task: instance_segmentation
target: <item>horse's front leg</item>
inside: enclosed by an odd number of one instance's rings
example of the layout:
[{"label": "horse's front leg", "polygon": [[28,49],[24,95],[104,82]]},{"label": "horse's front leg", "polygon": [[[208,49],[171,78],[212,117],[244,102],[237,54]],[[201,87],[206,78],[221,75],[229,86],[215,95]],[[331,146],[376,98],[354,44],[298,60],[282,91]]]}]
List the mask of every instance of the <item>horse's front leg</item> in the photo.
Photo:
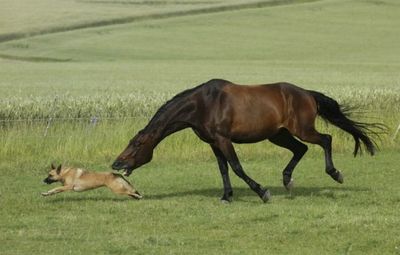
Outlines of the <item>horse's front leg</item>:
[{"label": "horse's front leg", "polygon": [[227,159],[225,157],[221,151],[216,147],[212,145],[211,146],[213,151],[217,159],[220,172],[222,177],[224,189],[224,193],[221,199],[221,202],[232,202],[233,191],[232,188],[229,176]]},{"label": "horse's front leg", "polygon": [[249,177],[244,171],[240,163],[230,139],[220,136],[219,135],[215,141],[214,146],[218,148],[223,154],[227,160],[235,174],[247,183],[252,190],[257,193],[262,200],[266,203],[270,198],[270,192],[266,189],[262,188],[259,184]]}]

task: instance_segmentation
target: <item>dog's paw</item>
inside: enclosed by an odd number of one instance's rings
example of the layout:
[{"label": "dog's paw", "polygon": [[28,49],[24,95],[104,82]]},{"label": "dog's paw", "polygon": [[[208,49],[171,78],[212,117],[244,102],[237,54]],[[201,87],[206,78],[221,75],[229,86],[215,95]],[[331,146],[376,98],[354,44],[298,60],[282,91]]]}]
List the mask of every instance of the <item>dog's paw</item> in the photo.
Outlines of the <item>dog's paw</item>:
[{"label": "dog's paw", "polygon": [[143,197],[139,192],[135,191],[134,193],[130,194],[131,197],[139,200],[140,199],[144,198]]},{"label": "dog's paw", "polygon": [[49,196],[51,194],[48,192],[42,192],[41,195],[44,196]]}]

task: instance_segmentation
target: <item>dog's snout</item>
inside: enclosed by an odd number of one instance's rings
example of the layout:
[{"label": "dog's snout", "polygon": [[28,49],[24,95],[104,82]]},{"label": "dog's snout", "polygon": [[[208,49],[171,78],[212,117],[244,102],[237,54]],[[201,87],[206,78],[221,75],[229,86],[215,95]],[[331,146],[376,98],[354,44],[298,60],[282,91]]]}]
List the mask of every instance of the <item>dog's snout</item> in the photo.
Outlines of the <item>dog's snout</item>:
[{"label": "dog's snout", "polygon": [[55,182],[55,181],[51,179],[48,177],[44,179],[43,182],[47,184],[51,184],[51,183]]}]

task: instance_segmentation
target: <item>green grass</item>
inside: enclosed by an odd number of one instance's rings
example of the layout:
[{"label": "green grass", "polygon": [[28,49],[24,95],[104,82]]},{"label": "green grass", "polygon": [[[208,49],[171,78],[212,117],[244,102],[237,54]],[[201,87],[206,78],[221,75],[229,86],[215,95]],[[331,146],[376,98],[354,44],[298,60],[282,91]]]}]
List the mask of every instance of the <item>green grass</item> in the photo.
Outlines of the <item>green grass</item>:
[{"label": "green grass", "polygon": [[[39,254],[308,254],[400,254],[400,239],[398,171],[399,139],[391,139],[399,123],[400,86],[398,33],[400,6],[396,0],[374,1],[347,1],[331,0],[258,8],[137,21],[127,24],[46,34],[50,29],[131,16],[199,9],[209,6],[237,4],[245,1],[152,1],[154,5],[144,6],[144,1],[42,1],[33,11],[33,1],[2,1],[8,8],[0,8],[1,34],[43,32],[43,35],[0,43],[0,254],[25,254],[35,251]],[[324,172],[323,154],[319,147],[313,145],[295,171],[296,188],[289,195],[281,185],[281,171],[290,158],[290,153],[267,142],[236,146],[242,164],[250,176],[271,189],[273,199],[266,205],[240,180],[232,174],[235,201],[229,205],[221,205],[222,185],[215,160],[209,147],[188,130],[169,137],[156,148],[153,161],[136,172],[129,178],[146,197],[141,201],[133,201],[117,196],[106,190],[64,194],[43,198],[39,193],[51,188],[41,182],[51,162],[62,163],[107,172],[113,160],[134,134],[144,126],[156,109],[177,92],[204,82],[212,78],[224,78],[241,84],[252,84],[286,81],[327,93],[338,101],[360,106],[364,114],[355,118],[366,121],[382,122],[389,126],[389,132],[379,143],[381,150],[376,157],[352,157],[353,142],[351,137],[334,128],[318,123],[320,131],[333,134],[334,161],[345,177],[345,185],[336,184]],[[101,118],[96,125],[90,125],[90,119],[93,115]],[[55,117],[47,130],[47,120]],[[21,119],[37,119],[33,121],[17,121]]]},{"label": "green grass", "polygon": [[[1,95],[15,105],[24,104],[26,96],[46,96],[37,101],[49,102],[58,96],[84,102],[86,95],[114,94],[117,102],[119,95],[142,93],[157,91],[163,94],[162,99],[183,89],[194,86],[215,77],[225,78],[241,84],[265,83],[279,81],[289,81],[305,87],[325,91],[334,97],[352,97],[352,93],[358,93],[361,87],[366,97],[385,94],[383,98],[378,98],[372,101],[380,106],[394,105],[393,113],[399,111],[395,108],[399,101],[399,61],[397,56],[400,49],[397,43],[398,14],[400,9],[396,1],[384,1],[378,5],[371,1],[320,1],[315,3],[274,7],[156,20],[152,20],[123,25],[80,30],[12,41],[0,45],[0,54],[29,60],[25,62],[6,59],[0,60],[2,78],[0,84]],[[51,62],[57,60],[69,60],[68,63]],[[42,62],[34,62],[33,58],[41,58]],[[380,108],[373,104],[368,110]],[[153,109],[160,105],[162,101],[156,103]],[[365,101],[362,97],[357,103]]]},{"label": "green grass", "polygon": [[[175,93],[216,77],[225,78],[238,83],[249,84],[288,81],[304,87],[325,92],[339,101],[358,106],[367,113],[366,120],[383,122],[390,127],[389,135],[385,137],[383,144],[392,144],[391,138],[400,121],[395,117],[400,105],[399,62],[396,54],[400,49],[397,44],[397,15],[400,9],[396,1],[386,1],[379,5],[369,1],[320,1],[313,3],[273,7],[172,18],[163,20],[151,20],[122,25],[79,30],[12,41],[0,45],[0,53],[27,61],[0,60],[1,70],[0,90],[3,98],[0,103],[0,115],[2,119],[51,118],[73,118],[141,116],[150,117],[158,107]],[[68,59],[67,63],[52,61]],[[34,62],[34,58],[40,58],[42,62]]]},{"label": "green grass", "polygon": [[28,37],[45,34],[62,32],[85,28],[107,26],[118,24],[122,24],[151,19],[160,19],[178,16],[185,16],[205,13],[235,10],[246,8],[255,8],[265,6],[285,5],[286,4],[308,2],[316,0],[290,0],[286,1],[266,0],[229,0],[207,1],[187,0],[179,1],[163,0],[159,1],[123,0],[84,0],[76,1],[44,0],[39,2],[35,1],[24,0],[16,2],[11,0],[3,0],[1,4],[0,14],[2,18],[0,25],[0,42],[8,41]]},{"label": "green grass", "polygon": [[[306,157],[295,171],[296,187],[289,195],[281,185],[280,171],[288,157],[283,157],[281,162],[268,157],[261,161],[244,161],[244,166],[254,178],[270,188],[273,195],[272,202],[265,204],[236,177],[232,177],[234,188],[234,202],[229,205],[221,204],[218,199],[222,192],[219,174],[215,162],[201,162],[171,163],[157,161],[135,173],[133,179],[136,185],[146,196],[142,201],[135,201],[116,196],[106,190],[97,190],[84,193],[66,193],[46,198],[40,197],[40,192],[51,188],[40,181],[45,177],[44,165],[36,164],[28,169],[26,165],[2,175],[1,197],[2,205],[0,210],[2,254],[25,254],[32,250],[42,254],[124,254],[128,253],[139,254],[291,254],[300,252],[304,254],[359,254],[398,254],[400,242],[397,235],[400,224],[398,214],[400,198],[397,182],[397,164],[394,159],[399,154],[387,152],[375,158],[364,157],[356,159],[343,155],[335,155],[337,165],[344,171],[346,184],[341,185],[334,183],[323,171],[322,154],[319,158]],[[107,169],[107,166],[91,165],[98,169]]]}]

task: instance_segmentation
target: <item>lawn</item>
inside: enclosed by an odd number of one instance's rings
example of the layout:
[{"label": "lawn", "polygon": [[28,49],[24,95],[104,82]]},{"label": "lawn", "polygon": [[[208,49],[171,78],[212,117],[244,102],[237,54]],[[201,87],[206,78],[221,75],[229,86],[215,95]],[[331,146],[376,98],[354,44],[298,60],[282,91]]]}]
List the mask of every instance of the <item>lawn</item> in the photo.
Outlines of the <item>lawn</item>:
[{"label": "lawn", "polygon": [[[400,4],[394,0],[375,1],[337,0],[305,1],[285,1],[278,4],[237,7],[245,1],[43,1],[33,9],[33,1],[2,1],[9,9],[1,8],[1,35],[17,33],[25,35],[21,39],[0,42],[0,254],[117,254],[400,254],[400,219],[398,215],[400,200],[398,161],[400,149],[400,135],[393,137],[400,121],[400,52],[398,28],[400,24]],[[42,182],[51,163],[60,163],[101,171],[110,171],[110,165],[132,136],[142,128],[158,107],[176,93],[204,82],[212,78],[223,78],[242,84],[254,84],[286,81],[326,93],[340,102],[361,107],[353,117],[358,120],[385,123],[390,129],[377,140],[380,150],[376,156],[352,157],[353,139],[337,129],[318,122],[319,129],[333,135],[334,161],[345,177],[344,185],[337,184],[325,174],[322,149],[313,145],[294,172],[295,187],[291,194],[282,187],[281,172],[290,158],[290,153],[267,142],[236,146],[239,157],[248,174],[271,190],[272,200],[265,204],[238,178],[231,173],[234,190],[234,202],[228,205],[220,203],[222,184],[216,162],[208,145],[202,143],[189,129],[173,135],[157,146],[153,161],[137,170],[129,178],[145,196],[140,202],[119,197],[104,189],[80,193],[67,193],[45,198],[39,194],[59,184],[48,186]],[[159,16],[111,25],[76,30],[75,25],[150,14]],[[49,33],[53,28],[67,27],[68,31]],[[236,7],[208,10],[203,8],[236,5]]]},{"label": "lawn", "polygon": [[261,7],[270,6],[275,6],[316,1],[314,0],[288,0],[284,1],[268,0],[228,0],[208,1],[186,0],[179,1],[169,0],[144,1],[140,0],[81,0],[75,1],[47,0],[35,1],[23,0],[19,1],[3,0],[0,4],[0,14],[1,18],[0,29],[0,42],[14,40],[39,35],[62,32],[85,28],[98,27],[129,23],[139,21],[201,14]]},{"label": "lawn", "polygon": [[[299,252],[305,254],[399,254],[400,242],[398,238],[400,190],[397,184],[398,174],[397,153],[385,152],[374,158],[366,157],[354,159],[348,155],[335,155],[336,162],[345,175],[345,184],[341,185],[335,183],[324,173],[322,157],[306,157],[295,172],[296,187],[290,195],[281,185],[280,170],[289,158],[285,155],[280,162],[268,156],[261,160],[243,162],[248,173],[270,189],[273,195],[271,202],[264,204],[238,177],[233,177],[234,193],[234,202],[228,205],[218,202],[222,192],[222,185],[215,162],[192,161],[175,163],[164,161],[158,161],[142,168],[130,178],[144,195],[143,200],[137,201],[117,196],[106,190],[97,190],[84,193],[67,193],[45,198],[40,196],[40,192],[51,188],[40,181],[45,177],[46,166],[39,163],[28,168],[26,164],[20,164],[26,168],[12,169],[2,176],[1,197],[1,232],[2,254],[24,254],[34,251],[39,254],[205,254],[291,254]],[[92,165],[95,169],[108,170],[107,166]]]}]

